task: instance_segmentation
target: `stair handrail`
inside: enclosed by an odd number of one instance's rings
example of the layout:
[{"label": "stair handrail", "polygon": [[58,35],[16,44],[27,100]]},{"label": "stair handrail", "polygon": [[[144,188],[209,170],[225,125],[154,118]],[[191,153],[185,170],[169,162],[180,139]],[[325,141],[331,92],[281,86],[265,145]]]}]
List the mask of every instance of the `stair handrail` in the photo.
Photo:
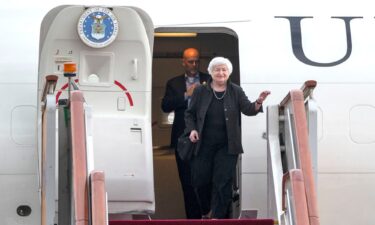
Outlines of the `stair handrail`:
[{"label": "stair handrail", "polygon": [[56,75],[48,75],[44,78],[46,79],[45,85],[44,83],[41,99],[41,102],[45,102],[47,94],[53,94],[55,90],[58,79],[58,76]]},{"label": "stair handrail", "polygon": [[55,190],[56,182],[55,172],[56,164],[55,166],[56,150],[56,138],[55,134],[56,128],[56,108],[54,92],[55,88],[58,78],[56,75],[48,75],[45,82],[41,98],[42,111],[41,120],[41,172],[41,225],[53,224],[55,215],[55,197],[56,195]]},{"label": "stair handrail", "polygon": [[89,219],[89,211],[88,188],[87,178],[88,176],[87,171],[86,148],[85,130],[84,111],[84,100],[82,92],[78,91],[71,91],[70,102],[71,124],[71,135],[72,157],[72,189],[74,212],[74,225],[88,225]]},{"label": "stair handrail", "polygon": [[87,129],[87,121],[85,109],[85,102],[82,91],[75,90],[71,92],[70,102],[71,120],[71,132],[72,158],[73,200],[75,220],[75,225],[103,225],[108,224],[107,211],[107,199],[106,194],[104,173],[103,171],[93,170],[88,165],[90,160],[88,156]]},{"label": "stair handrail", "polygon": [[90,173],[90,195],[91,221],[91,225],[104,225],[108,224],[107,201],[105,185],[105,176],[103,171],[102,171],[95,170]]},{"label": "stair handrail", "polygon": [[304,102],[306,97],[310,96],[312,89],[316,87],[316,82],[310,82],[312,81],[304,83],[306,84],[302,86],[303,90],[293,90],[289,92],[289,93],[280,104],[281,111],[290,104],[291,113],[293,116],[293,120],[289,122],[291,122],[292,127],[294,130],[295,139],[291,141],[295,144],[296,158],[299,166],[302,171],[305,185],[306,202],[307,202],[310,225],[320,225],[318,213],[317,198],[316,190],[314,182],[314,178],[310,147],[309,146],[308,124],[307,123],[305,108]]},{"label": "stair handrail", "polygon": [[[295,225],[306,225],[310,224],[309,219],[308,209],[305,194],[305,186],[303,176],[303,172],[299,169],[293,169],[284,174],[282,181],[283,192],[282,199],[282,209],[288,213],[292,213],[295,220]],[[287,194],[287,184],[289,181],[292,192],[293,198],[288,198],[287,200],[292,202],[289,207],[293,207],[293,209],[287,211],[286,198]]]},{"label": "stair handrail", "polygon": [[[305,81],[303,85],[302,85],[300,89],[303,93],[303,99],[305,100],[312,96],[313,91],[315,88],[317,84],[318,83],[314,80],[307,80],[309,81]],[[281,106],[279,107],[285,107],[290,99],[291,98],[290,91],[284,98],[279,105]]]}]

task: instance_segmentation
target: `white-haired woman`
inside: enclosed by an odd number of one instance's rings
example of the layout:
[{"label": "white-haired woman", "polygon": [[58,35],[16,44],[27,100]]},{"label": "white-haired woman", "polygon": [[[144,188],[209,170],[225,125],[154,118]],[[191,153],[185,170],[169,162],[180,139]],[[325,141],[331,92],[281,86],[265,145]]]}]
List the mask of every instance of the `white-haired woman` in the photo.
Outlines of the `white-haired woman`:
[{"label": "white-haired woman", "polygon": [[190,135],[190,140],[197,143],[191,164],[192,170],[192,183],[199,198],[203,218],[209,217],[218,219],[223,218],[228,218],[230,204],[232,199],[232,188],[234,175],[238,157],[243,151],[241,140],[241,130],[240,123],[241,113],[251,116],[263,111],[261,105],[270,93],[269,91],[262,91],[256,101],[252,102],[248,99],[241,87],[233,83],[228,80],[233,68],[231,62],[227,59],[223,57],[215,57],[209,62],[208,71],[211,77],[208,83],[200,86],[194,91],[189,108],[185,113],[186,128]]}]

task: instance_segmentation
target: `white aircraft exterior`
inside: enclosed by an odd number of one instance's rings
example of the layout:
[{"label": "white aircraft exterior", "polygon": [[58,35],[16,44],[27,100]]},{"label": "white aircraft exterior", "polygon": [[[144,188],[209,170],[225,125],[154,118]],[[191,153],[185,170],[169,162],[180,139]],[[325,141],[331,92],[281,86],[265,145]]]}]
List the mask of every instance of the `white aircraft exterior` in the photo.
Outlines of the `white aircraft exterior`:
[{"label": "white aircraft exterior", "polygon": [[[266,89],[272,92],[266,103],[272,105],[280,103],[289,90],[300,87],[305,80],[316,80],[318,84],[313,95],[319,105],[318,126],[318,171],[317,188],[321,225],[337,224],[346,225],[358,224],[369,225],[373,223],[375,179],[375,101],[375,67],[373,61],[375,50],[375,15],[368,1],[249,1],[186,1],[94,1],[52,1],[4,1],[0,7],[0,16],[2,23],[0,66],[0,92],[3,99],[0,107],[0,224],[39,224],[39,158],[37,139],[39,40],[41,20],[53,8],[60,5],[78,5],[135,6],[145,11],[150,17],[157,31],[180,29],[184,31],[194,29],[207,32],[235,33],[238,39],[238,67],[240,84],[250,99],[255,100],[259,92]],[[242,138],[245,152],[242,157],[242,209],[258,210],[258,217],[267,218],[267,144],[263,136],[266,131],[266,113],[253,117],[242,117]],[[179,66],[179,58],[175,56],[172,68],[153,72],[162,78],[153,76],[153,118],[158,118],[159,98],[162,94],[166,79],[183,72]],[[153,135],[164,136],[158,145],[168,145],[169,128],[153,127]],[[22,205],[31,205],[33,210],[29,217],[18,216],[16,208]],[[160,58],[154,69],[163,67]]]}]

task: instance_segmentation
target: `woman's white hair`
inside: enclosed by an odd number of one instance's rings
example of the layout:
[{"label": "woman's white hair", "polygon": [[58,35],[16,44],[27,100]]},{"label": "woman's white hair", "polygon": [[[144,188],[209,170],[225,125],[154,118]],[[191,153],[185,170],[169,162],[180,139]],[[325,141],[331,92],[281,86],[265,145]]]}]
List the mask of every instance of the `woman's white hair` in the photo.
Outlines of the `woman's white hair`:
[{"label": "woman's white hair", "polygon": [[229,73],[230,76],[232,74],[233,68],[232,64],[229,59],[222,57],[216,57],[211,60],[207,69],[209,74],[212,75],[213,72],[215,67],[219,65],[226,65],[228,69]]}]

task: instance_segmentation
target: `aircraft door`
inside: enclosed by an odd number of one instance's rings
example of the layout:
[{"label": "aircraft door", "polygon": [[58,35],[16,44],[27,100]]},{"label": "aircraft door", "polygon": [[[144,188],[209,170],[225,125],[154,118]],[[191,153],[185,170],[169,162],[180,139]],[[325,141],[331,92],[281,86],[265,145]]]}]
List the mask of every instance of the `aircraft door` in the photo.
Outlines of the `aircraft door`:
[{"label": "aircraft door", "polygon": [[[218,27],[211,24],[202,24],[202,27],[159,27],[155,29],[154,55],[153,62],[153,76],[159,79],[153,79],[153,106],[152,110],[153,118],[153,135],[154,155],[156,206],[157,210],[153,218],[160,219],[170,218],[177,219],[185,218],[184,201],[177,168],[174,149],[170,147],[172,127],[174,116],[174,112],[166,113],[161,110],[161,102],[165,93],[167,81],[174,77],[184,73],[184,69],[181,65],[182,50],[192,47],[200,51],[199,71],[207,74],[207,68],[211,59],[216,56],[224,56],[230,59],[233,65],[233,72],[231,76],[231,81],[240,85],[240,73],[238,41],[237,34],[227,27],[228,23]],[[233,198],[230,216],[232,218],[238,218],[241,210],[241,163],[239,159],[235,177],[235,183],[233,187]]]},{"label": "aircraft door", "polygon": [[83,92],[86,103],[92,107],[92,146],[94,154],[94,168],[105,172],[106,189],[108,193],[109,213],[151,213],[155,210],[151,129],[151,69],[153,42],[153,23],[146,13],[139,9],[130,7],[109,7],[61,6],[52,10],[45,16],[41,27],[39,73],[38,96],[40,98],[45,75],[54,74],[59,77],[56,87],[56,101],[67,97],[67,80],[63,75],[63,66],[65,62],[77,62],[77,76],[73,78],[79,89]]}]

